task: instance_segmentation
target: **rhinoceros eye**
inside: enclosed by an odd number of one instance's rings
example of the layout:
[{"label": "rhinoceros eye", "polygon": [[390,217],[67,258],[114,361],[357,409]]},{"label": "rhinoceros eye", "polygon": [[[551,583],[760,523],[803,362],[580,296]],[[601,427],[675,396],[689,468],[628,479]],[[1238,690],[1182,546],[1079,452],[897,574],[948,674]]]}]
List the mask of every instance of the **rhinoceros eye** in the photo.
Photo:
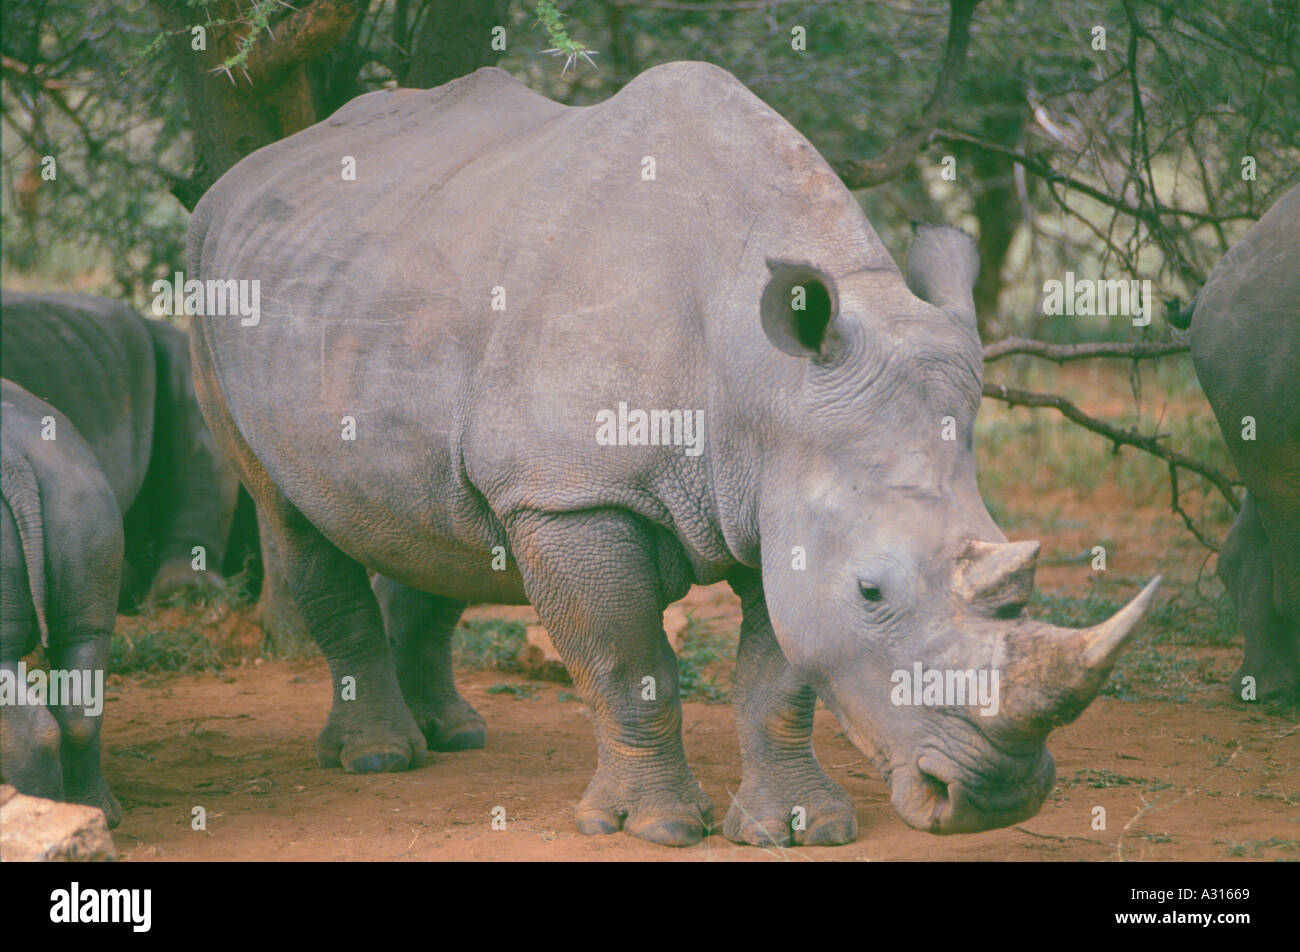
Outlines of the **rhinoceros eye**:
[{"label": "rhinoceros eye", "polygon": [[864,599],[870,602],[879,602],[883,600],[883,593],[879,587],[870,582],[860,580],[859,585],[860,593]]}]

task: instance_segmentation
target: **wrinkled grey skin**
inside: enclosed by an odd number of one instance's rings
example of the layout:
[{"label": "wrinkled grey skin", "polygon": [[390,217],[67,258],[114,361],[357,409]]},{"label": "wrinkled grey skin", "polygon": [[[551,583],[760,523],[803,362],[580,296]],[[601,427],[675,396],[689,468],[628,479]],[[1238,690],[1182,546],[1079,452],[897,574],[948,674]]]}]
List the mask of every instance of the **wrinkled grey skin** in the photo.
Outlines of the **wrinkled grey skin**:
[{"label": "wrinkled grey skin", "polygon": [[[0,667],[16,675],[19,661],[43,641],[52,670],[106,671],[123,555],[123,530],[115,497],[91,450],[66,417],[9,380],[0,380],[0,461],[3,510],[0,514]],[[48,706],[37,704],[0,705],[0,779],[31,795],[101,807],[111,827],[121,821],[121,809],[100,772],[100,731],[102,715],[88,715],[84,706]],[[42,439],[43,419],[53,417],[55,439]]]},{"label": "wrinkled grey skin", "polygon": [[[1218,572],[1235,604],[1246,639],[1245,657],[1231,684],[1234,695],[1242,697],[1244,677],[1254,677],[1257,698],[1286,697],[1300,700],[1300,260],[1300,188],[1289,190],[1242,238],[1217,265],[1196,298],[1191,320],[1191,350],[1198,378],[1212,406],[1234,462],[1247,489],[1246,498],[1219,557]],[[1243,439],[1244,417],[1255,419],[1255,440]]]},{"label": "wrinkled grey skin", "polygon": [[[363,772],[421,765],[428,740],[467,720],[442,644],[463,601],[532,602],[594,715],[599,767],[576,811],[582,833],[625,832],[671,846],[698,842],[714,816],[683,755],[676,661],[662,629],[662,611],[692,584],[728,580],[745,605],[734,687],[745,774],[723,829],[736,842],[846,843],[856,836],[855,810],[842,788],[821,771],[810,744],[814,702],[820,696],[885,776],[906,822],[934,832],[976,831],[1032,816],[1053,782],[1045,735],[1089,703],[1155,589],[1101,627],[1076,632],[1049,628],[1019,615],[1030,593],[1036,543],[1005,543],[977,491],[971,442],[983,371],[970,290],[978,268],[971,240],[951,229],[924,229],[914,244],[906,282],[850,195],[810,144],[726,72],[703,63],[674,63],[648,71],[600,106],[568,109],[489,68],[431,91],[397,90],[361,96],[324,122],[253,154],[225,175],[194,210],[189,269],[207,279],[260,279],[262,322],[197,317],[192,325],[197,394],[206,417],[273,530],[296,601],[331,665],[337,699],[317,747],[320,762]],[[890,673],[918,661],[930,666],[1002,668],[1002,715],[983,719],[970,708],[892,706]],[[678,446],[598,446],[596,413],[628,407],[704,411],[704,453],[691,458]],[[381,616],[427,617],[424,648],[386,646]],[[357,181],[339,178],[344,155],[357,158]],[[356,701],[338,700],[346,676],[356,678]],[[356,418],[356,441],[341,440],[343,417]],[[496,546],[510,554],[505,571],[491,568]],[[957,440],[941,439],[944,416],[954,417]],[[793,286],[806,288],[807,307],[792,309]],[[656,159],[655,180],[642,179],[643,156]],[[506,310],[491,309],[495,287],[506,290]],[[376,601],[365,570],[382,573]]]},{"label": "wrinkled grey skin", "polygon": [[[163,599],[183,586],[221,584],[221,560],[234,511],[237,476],[218,452],[194,398],[187,335],[165,323],[145,319],[128,306],[104,298],[63,294],[3,293],[3,374],[63,411],[93,449],[125,515],[127,549],[121,601],[127,606],[143,598]],[[205,547],[206,570],[192,568],[192,547]]]}]

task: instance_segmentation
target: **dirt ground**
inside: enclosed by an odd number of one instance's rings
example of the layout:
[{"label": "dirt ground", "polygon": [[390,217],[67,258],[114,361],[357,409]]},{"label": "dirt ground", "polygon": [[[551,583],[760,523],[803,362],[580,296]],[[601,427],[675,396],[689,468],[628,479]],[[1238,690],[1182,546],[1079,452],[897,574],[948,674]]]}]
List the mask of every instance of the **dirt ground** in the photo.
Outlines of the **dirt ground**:
[{"label": "dirt ground", "polygon": [[[593,737],[586,705],[567,698],[572,688],[486,671],[461,672],[461,690],[490,725],[487,750],[435,755],[424,768],[404,774],[358,776],[316,766],[310,745],[328,710],[329,684],[325,662],[254,661],[222,673],[180,676],[138,675],[112,678],[105,720],[105,771],[127,814],[115,837],[123,858],[131,860],[594,860],[935,860],[1300,859],[1300,726],[1281,714],[1234,704],[1219,686],[1204,685],[1179,704],[1098,699],[1077,722],[1053,734],[1050,745],[1057,762],[1058,786],[1037,816],[1013,828],[967,836],[938,837],[908,829],[890,808],[886,786],[840,732],[830,712],[817,713],[815,741],[821,762],[858,802],[859,841],[845,847],[766,850],[735,846],[716,834],[689,850],[671,850],[625,836],[583,837],[576,832],[571,813],[595,765]],[[731,705],[689,702],[684,705],[685,746],[696,775],[722,814],[741,777]],[[719,620],[736,609],[723,586],[694,590],[687,610]],[[516,684],[529,698],[485,691],[502,683]],[[207,831],[190,829],[195,806],[207,811]],[[491,811],[505,807],[506,830],[492,830]],[[1094,808],[1105,808],[1105,830],[1093,830]],[[1236,659],[1222,651],[1214,666],[1229,669]],[[504,610],[479,606],[476,614],[500,615]]]}]

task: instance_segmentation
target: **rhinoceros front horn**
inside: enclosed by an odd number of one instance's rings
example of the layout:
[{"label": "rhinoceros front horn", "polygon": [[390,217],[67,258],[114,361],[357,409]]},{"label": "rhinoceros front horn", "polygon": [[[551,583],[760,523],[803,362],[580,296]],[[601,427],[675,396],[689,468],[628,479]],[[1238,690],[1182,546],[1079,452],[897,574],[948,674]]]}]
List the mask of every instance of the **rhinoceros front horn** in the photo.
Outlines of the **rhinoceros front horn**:
[{"label": "rhinoceros front horn", "polygon": [[1019,619],[1009,622],[1013,627],[1004,635],[1000,717],[1006,726],[1023,733],[1043,733],[1074,720],[1100,692],[1117,658],[1150,607],[1162,579],[1156,575],[1130,603],[1106,621],[1085,629],[1062,628],[1030,619]]}]

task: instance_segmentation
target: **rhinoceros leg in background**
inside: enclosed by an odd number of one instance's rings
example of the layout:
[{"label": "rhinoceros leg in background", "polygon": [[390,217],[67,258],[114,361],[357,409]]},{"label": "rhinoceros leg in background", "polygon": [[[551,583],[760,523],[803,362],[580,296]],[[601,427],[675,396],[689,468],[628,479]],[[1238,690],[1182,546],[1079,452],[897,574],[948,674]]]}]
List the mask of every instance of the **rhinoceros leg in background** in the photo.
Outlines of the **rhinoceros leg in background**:
[{"label": "rhinoceros leg in background", "polygon": [[226,584],[220,568],[235,511],[238,483],[233,469],[217,448],[195,399],[188,335],[163,321],[141,320],[152,341],[156,363],[153,446],[143,490],[125,518],[129,558],[133,538],[148,540],[148,600],[162,600],[186,587],[219,588]]},{"label": "rhinoceros leg in background", "polygon": [[260,549],[262,570],[261,587],[257,609],[258,620],[264,630],[275,640],[286,643],[310,637],[307,626],[293,598],[284,563],[276,544],[274,535],[260,507],[256,507],[255,521],[257,540]]},{"label": "rhinoceros leg in background", "polygon": [[1257,505],[1252,495],[1247,491],[1242,508],[1226,540],[1218,561],[1218,572],[1240,616],[1241,625],[1248,635],[1243,663],[1233,676],[1234,693],[1239,692],[1246,676],[1256,678],[1256,696],[1260,698],[1286,694],[1300,682],[1296,659],[1300,659],[1300,626],[1279,611],[1274,599],[1274,561],[1268,536],[1261,521]]},{"label": "rhinoceros leg in background", "polygon": [[834,845],[852,842],[857,834],[856,812],[846,791],[822,771],[812,747],[813,716],[817,698],[812,689],[798,679],[776,641],[764,600],[760,575],[748,572],[739,575],[729,583],[742,602],[743,620],[733,680],[735,711],[744,775],[724,820],[723,834],[734,842],[758,845]]},{"label": "rhinoceros leg in background", "polygon": [[698,842],[713,826],[713,805],[692,774],[683,753],[677,661],[662,627],[662,611],[689,589],[689,578],[666,572],[660,544],[648,527],[629,515],[608,509],[567,513],[516,513],[505,526],[530,600],[578,688],[592,709],[598,756],[597,770],[576,810],[577,829],[585,834],[625,832],[660,844],[682,846]]},{"label": "rhinoceros leg in background", "polygon": [[452,659],[452,636],[465,606],[465,601],[428,594],[403,585],[382,575],[376,575],[372,584],[382,615],[404,700],[422,731],[431,751],[453,751],[483,748],[487,742],[485,721],[457,692],[454,682]]}]

